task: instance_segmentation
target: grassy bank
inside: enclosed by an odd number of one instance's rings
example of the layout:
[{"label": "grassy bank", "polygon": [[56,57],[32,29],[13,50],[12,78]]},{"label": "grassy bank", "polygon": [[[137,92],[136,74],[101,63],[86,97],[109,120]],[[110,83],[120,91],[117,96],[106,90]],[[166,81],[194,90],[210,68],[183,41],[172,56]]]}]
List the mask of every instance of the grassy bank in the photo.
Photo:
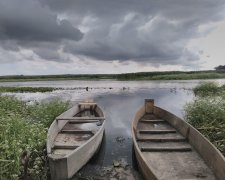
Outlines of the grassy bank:
[{"label": "grassy bank", "polygon": [[88,91],[90,88],[90,90],[95,89],[112,89],[112,87],[107,87],[109,88],[103,87],[96,87],[92,88],[86,87],[82,87],[66,88],[61,88],[45,87],[14,87],[6,86],[8,87],[2,86],[0,86],[0,93],[8,92],[17,93],[29,93],[42,92],[42,93],[55,91],[58,90],[84,90]]},{"label": "grassy bank", "polygon": [[207,83],[203,83],[198,86],[193,90],[196,96],[194,100],[186,105],[185,110],[185,112],[186,120],[199,130],[203,134],[225,155],[225,87],[224,85],[220,86],[215,83],[209,82]]},{"label": "grassy bank", "polygon": [[116,79],[116,77],[115,75],[105,74],[89,74],[77,75],[69,74],[66,74],[62,75],[33,75],[35,76],[29,75],[25,76],[21,75],[7,76],[0,76],[0,82],[9,82],[26,81],[47,81],[64,80],[91,80],[108,79]]},{"label": "grassy bank", "polygon": [[27,168],[27,175],[28,179],[46,179],[47,173],[46,148],[46,141],[47,129],[51,123],[55,118],[57,116],[63,112],[68,108],[68,103],[61,102],[55,101],[45,104],[27,105],[26,103],[16,99],[17,98],[6,96],[0,96],[0,179],[16,179],[20,178],[24,176],[24,165],[28,161]]},{"label": "grassy bank", "polygon": [[51,92],[55,90],[57,90],[60,88],[44,87],[12,87],[0,86],[0,92],[17,92],[21,93],[28,92]]},{"label": "grassy bank", "polygon": [[123,80],[180,80],[201,79],[216,79],[225,78],[225,71],[216,71],[210,70],[212,71],[190,71],[186,72],[182,71],[176,71],[154,72],[141,72],[135,73],[113,74],[79,74],[75,75],[75,74],[53,75],[48,75],[30,76],[26,76],[20,75],[16,76],[0,76],[0,82],[15,81],[44,81],[65,80],[102,80],[106,79]]}]

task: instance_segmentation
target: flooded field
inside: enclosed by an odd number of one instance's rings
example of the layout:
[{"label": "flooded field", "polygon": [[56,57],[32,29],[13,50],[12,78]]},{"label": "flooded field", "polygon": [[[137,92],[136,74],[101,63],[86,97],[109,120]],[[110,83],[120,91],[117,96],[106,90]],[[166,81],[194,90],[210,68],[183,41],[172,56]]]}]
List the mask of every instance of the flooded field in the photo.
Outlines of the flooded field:
[{"label": "flooded field", "polygon": [[[44,93],[2,93],[5,94],[14,95],[22,100],[30,102],[37,101],[48,101],[55,99],[69,100],[75,103],[87,99],[94,99],[102,108],[105,114],[106,118],[105,136],[101,147],[98,154],[84,167],[80,171],[74,179],[81,179],[79,178],[87,179],[90,177],[94,179],[122,178],[123,177],[131,179],[141,179],[141,177],[136,171],[136,163],[133,156],[132,140],[131,135],[131,125],[134,116],[139,107],[143,105],[144,99],[148,98],[155,99],[155,104],[171,112],[180,117],[183,117],[183,106],[194,98],[191,89],[200,83],[200,80],[173,81],[114,81],[110,80],[98,81],[72,81],[44,81],[0,83],[0,86],[18,86],[41,87],[56,87],[65,88],[65,90],[60,90]],[[215,80],[219,83],[224,83],[225,80]]]}]

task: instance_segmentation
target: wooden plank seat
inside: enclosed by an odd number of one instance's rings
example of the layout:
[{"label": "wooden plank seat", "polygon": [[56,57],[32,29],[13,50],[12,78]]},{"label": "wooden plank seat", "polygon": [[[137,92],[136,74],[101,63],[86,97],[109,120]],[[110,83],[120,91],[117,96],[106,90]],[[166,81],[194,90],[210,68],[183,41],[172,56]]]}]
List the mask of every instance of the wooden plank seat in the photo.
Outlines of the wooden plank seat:
[{"label": "wooden plank seat", "polygon": [[143,119],[141,120],[140,121],[140,122],[151,123],[166,123],[166,121],[165,120],[155,119],[153,120]]},{"label": "wooden plank seat", "polygon": [[69,134],[94,134],[92,131],[88,130],[63,130],[63,128],[60,132],[60,133]]},{"label": "wooden plank seat", "polygon": [[78,103],[78,105],[91,105],[92,106],[97,105],[97,103],[87,102],[81,102],[83,103]]},{"label": "wooden plank seat", "polygon": [[142,134],[157,134],[172,133],[176,133],[176,132],[175,128],[174,130],[139,130],[139,133]]},{"label": "wooden plank seat", "polygon": [[179,147],[142,147],[140,148],[142,152],[185,152],[192,151],[192,148],[190,147],[186,147],[180,146],[182,147],[177,146]]},{"label": "wooden plank seat", "polygon": [[71,145],[61,144],[56,144],[58,145],[54,145],[53,149],[66,149],[71,150],[69,149],[73,150],[79,147],[80,146],[75,145]]},{"label": "wooden plank seat", "polygon": [[97,123],[101,121],[97,120],[71,120],[67,123],[72,124],[76,124],[89,123]]},{"label": "wooden plank seat", "polygon": [[62,118],[57,118],[55,119],[59,121],[60,120],[66,120],[75,121],[79,121],[84,120],[82,121],[90,120],[88,121],[93,120],[94,121],[105,120],[105,117],[66,117]]},{"label": "wooden plank seat", "polygon": [[186,139],[182,137],[178,138],[137,138],[137,141],[144,142],[149,142],[147,141],[152,142],[182,142],[186,141]]},{"label": "wooden plank seat", "polygon": [[64,118],[57,118],[57,121],[63,121],[61,120],[69,121],[70,124],[87,123],[97,123],[97,122],[105,120],[105,118],[103,117],[66,117]]}]

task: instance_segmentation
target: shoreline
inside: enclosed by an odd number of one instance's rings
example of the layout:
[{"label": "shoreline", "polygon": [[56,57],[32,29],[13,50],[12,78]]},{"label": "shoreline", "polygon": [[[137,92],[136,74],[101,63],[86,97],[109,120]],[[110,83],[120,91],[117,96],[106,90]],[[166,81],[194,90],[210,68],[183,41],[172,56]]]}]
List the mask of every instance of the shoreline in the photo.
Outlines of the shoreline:
[{"label": "shoreline", "polygon": [[82,74],[84,75],[78,74],[73,74],[51,75],[16,75],[0,76],[0,82],[10,82],[43,81],[48,81],[77,80],[82,81],[80,80],[97,81],[107,80],[124,81],[148,81],[153,80],[151,81],[160,80],[194,80],[215,79],[224,79],[225,77],[225,71],[186,71],[188,72],[182,71],[169,71],[167,72],[143,72],[137,73],[115,74]]}]

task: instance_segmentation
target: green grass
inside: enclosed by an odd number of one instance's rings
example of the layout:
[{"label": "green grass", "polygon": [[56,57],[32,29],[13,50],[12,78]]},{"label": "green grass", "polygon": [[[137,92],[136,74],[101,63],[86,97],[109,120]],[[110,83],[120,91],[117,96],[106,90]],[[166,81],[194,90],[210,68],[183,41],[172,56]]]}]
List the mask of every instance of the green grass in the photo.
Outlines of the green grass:
[{"label": "green grass", "polygon": [[203,83],[198,86],[193,90],[196,96],[194,100],[186,105],[184,109],[185,111],[185,119],[191,124],[195,127],[199,129],[201,133],[205,135],[223,154],[225,157],[225,95],[225,85],[221,86],[215,83],[207,82],[209,83]]},{"label": "green grass", "polygon": [[164,75],[158,75],[154,76],[151,78],[149,79],[156,80],[184,80],[201,79],[220,79],[225,78],[225,72],[224,74],[220,73],[196,73],[190,74],[182,73],[184,74],[180,74]]},{"label": "green grass", "polygon": [[47,173],[47,168],[46,145],[46,140],[47,130],[52,121],[60,114],[65,111],[68,107],[68,103],[61,102],[57,101],[53,101],[46,104],[38,104],[30,106],[23,102],[13,97],[5,96],[0,96],[0,163],[0,179],[17,179],[23,177],[23,167],[21,164],[21,154],[26,151],[30,153],[28,168],[28,179],[46,179]]},{"label": "green grass", "polygon": [[209,96],[213,96],[217,95],[217,96],[221,94],[222,93],[223,93],[224,86],[219,86],[219,84],[215,82],[203,82],[201,83],[193,89],[194,94],[197,96],[204,97]]},{"label": "green grass", "polygon": [[12,87],[4,86],[0,86],[0,92],[18,92],[22,93],[27,92],[51,92],[58,89],[60,88],[44,87]]},{"label": "green grass", "polygon": [[115,75],[103,74],[91,74],[77,75],[69,74],[66,74],[62,75],[45,75],[27,76],[20,75],[8,76],[0,76],[0,82],[12,82],[29,81],[47,81],[64,80],[90,80],[107,79],[115,79],[116,77]]},{"label": "green grass", "polygon": [[211,71],[191,71],[187,72],[177,71],[170,71],[166,72],[150,72],[134,73],[124,74],[120,74],[116,76],[118,80],[184,80],[201,79],[216,79],[225,78],[225,72]]},{"label": "green grass", "polygon": [[[61,88],[45,87],[12,87],[6,86],[8,87],[2,86],[0,86],[0,93],[8,92],[17,93],[26,93],[30,92],[31,93],[40,92],[44,93],[46,92],[50,92],[58,90],[84,90],[88,89],[85,87],[81,87],[69,88]],[[89,89],[95,89],[95,88],[87,88]],[[112,89],[110,86],[109,89]],[[97,88],[99,87],[95,87]]]}]

